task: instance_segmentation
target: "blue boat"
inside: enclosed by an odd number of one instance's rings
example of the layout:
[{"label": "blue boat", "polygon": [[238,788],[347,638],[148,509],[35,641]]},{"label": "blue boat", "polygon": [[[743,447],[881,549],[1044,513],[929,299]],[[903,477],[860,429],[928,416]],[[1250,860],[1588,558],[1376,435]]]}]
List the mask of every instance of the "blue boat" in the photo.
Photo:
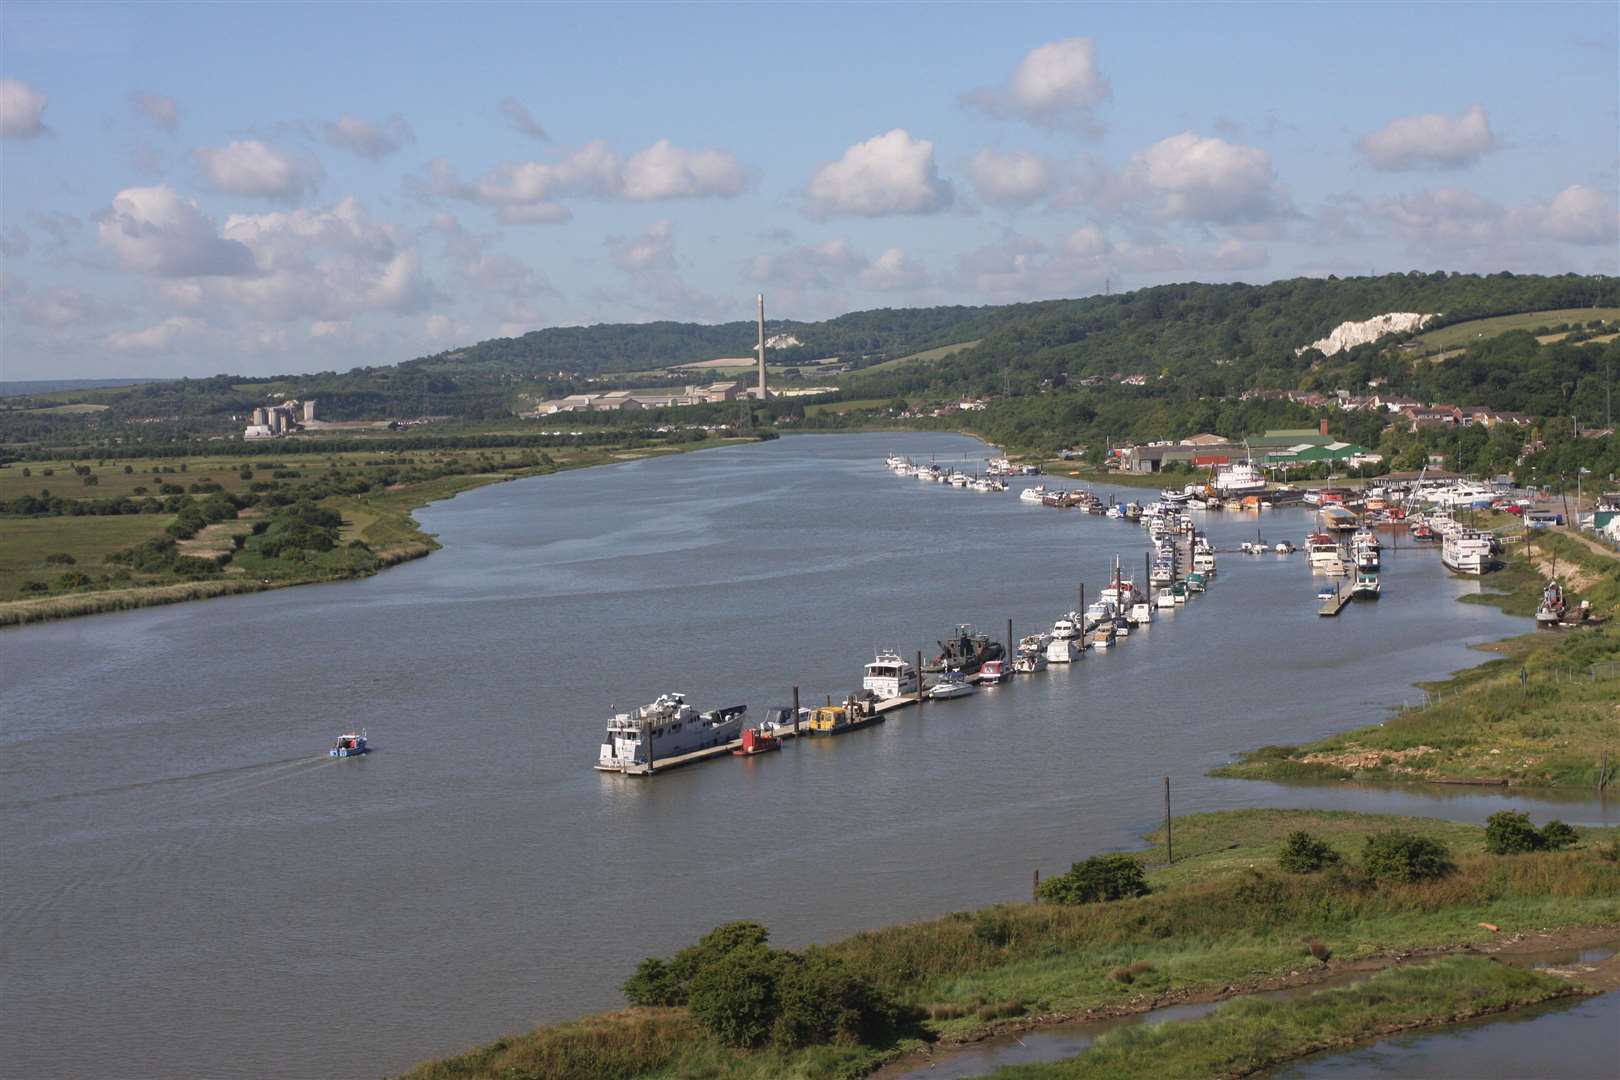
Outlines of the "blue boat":
[{"label": "blue boat", "polygon": [[336,758],[344,758],[362,755],[368,752],[366,735],[363,728],[361,733],[350,733],[340,736],[334,743],[329,751],[329,757]]}]

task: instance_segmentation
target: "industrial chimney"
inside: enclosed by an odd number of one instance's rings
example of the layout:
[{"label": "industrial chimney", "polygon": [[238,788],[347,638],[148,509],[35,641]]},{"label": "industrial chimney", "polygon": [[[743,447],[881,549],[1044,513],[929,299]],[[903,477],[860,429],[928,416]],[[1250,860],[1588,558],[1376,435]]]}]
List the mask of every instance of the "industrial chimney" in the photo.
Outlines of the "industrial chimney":
[{"label": "industrial chimney", "polygon": [[758,383],[757,396],[763,402],[767,396],[764,315],[764,307],[763,294],[758,294],[757,299],[757,310],[758,332],[757,344],[758,360]]}]

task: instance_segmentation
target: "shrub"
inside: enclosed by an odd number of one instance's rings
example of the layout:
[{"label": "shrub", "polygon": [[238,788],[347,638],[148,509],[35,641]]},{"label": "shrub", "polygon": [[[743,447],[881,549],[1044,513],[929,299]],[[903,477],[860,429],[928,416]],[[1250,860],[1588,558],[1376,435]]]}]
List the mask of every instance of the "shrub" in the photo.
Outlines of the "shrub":
[{"label": "shrub", "polygon": [[1578,840],[1578,835],[1575,829],[1560,820],[1555,819],[1548,822],[1541,830],[1541,835],[1544,847],[1549,850],[1558,850],[1575,844]]},{"label": "shrub", "polygon": [[70,566],[76,564],[76,560],[71,554],[58,552],[47,555],[44,560],[45,564],[50,565],[61,565]]},{"label": "shrub", "polygon": [[669,966],[661,958],[649,957],[639,963],[633,975],[620,988],[631,1005],[644,1006],[673,1006],[685,1003],[686,989],[675,977]]},{"label": "shrub", "polygon": [[18,590],[20,594],[26,595],[33,594],[45,593],[49,591],[49,586],[46,582],[35,580],[25,580],[20,585]]},{"label": "shrub", "polygon": [[1487,820],[1485,847],[1490,853],[1500,855],[1540,850],[1544,845],[1542,835],[1531,823],[1526,813],[1503,810],[1492,814]]},{"label": "shrub", "polygon": [[1150,890],[1146,882],[1142,864],[1131,855],[1113,854],[1092,857],[1073,865],[1067,873],[1043,880],[1038,887],[1039,900],[1055,904],[1076,904],[1113,900],[1146,895]]},{"label": "shrub", "polygon": [[770,1035],[777,1010],[776,984],[778,963],[770,950],[763,946],[749,946],[734,950],[701,966],[693,977],[689,995],[689,1007],[695,1019],[727,1045],[746,1048],[762,1045]]},{"label": "shrub", "polygon": [[1456,866],[1451,862],[1449,849],[1441,842],[1408,832],[1396,830],[1372,834],[1366,838],[1363,857],[1363,868],[1370,876],[1379,881],[1413,882],[1441,878],[1452,872]]},{"label": "shrub", "polygon": [[55,587],[63,590],[82,588],[92,584],[92,579],[83,572],[75,571],[70,571],[60,575],[56,580]]},{"label": "shrub", "polygon": [[848,971],[842,961],[815,947],[801,954],[782,952],[776,954],[776,1015],[771,1028],[771,1041],[781,1047],[799,1047],[825,1042],[856,1043],[874,1039],[892,1027],[898,1017],[895,1005],[865,980]]},{"label": "shrub", "polygon": [[1331,846],[1301,829],[1292,833],[1285,840],[1278,862],[1283,871],[1296,874],[1312,873],[1339,862],[1341,857]]}]

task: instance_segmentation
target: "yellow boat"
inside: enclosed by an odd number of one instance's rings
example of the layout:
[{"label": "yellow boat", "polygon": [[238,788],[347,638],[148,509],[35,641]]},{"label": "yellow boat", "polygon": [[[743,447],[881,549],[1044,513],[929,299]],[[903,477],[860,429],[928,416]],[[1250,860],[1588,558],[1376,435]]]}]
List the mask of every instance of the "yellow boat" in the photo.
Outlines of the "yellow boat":
[{"label": "yellow boat", "polygon": [[882,714],[868,713],[860,704],[847,704],[821,706],[814,709],[806,726],[811,735],[835,735],[881,722],[884,718]]}]

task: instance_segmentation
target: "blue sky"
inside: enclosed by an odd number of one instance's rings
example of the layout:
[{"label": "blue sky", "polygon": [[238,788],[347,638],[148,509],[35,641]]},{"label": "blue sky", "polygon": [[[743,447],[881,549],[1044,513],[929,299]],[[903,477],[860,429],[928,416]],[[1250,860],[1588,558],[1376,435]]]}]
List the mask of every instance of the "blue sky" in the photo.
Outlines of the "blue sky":
[{"label": "blue sky", "polygon": [[0,361],[4,378],[294,372],[387,363],[489,337],[578,322],[747,319],[760,290],[773,317],[818,318],[861,308],[1078,296],[1174,281],[1243,281],[1412,269],[1620,273],[1616,213],[1620,126],[1620,9],[1613,4],[1257,5],[43,5],[11,2],[0,9]]}]

